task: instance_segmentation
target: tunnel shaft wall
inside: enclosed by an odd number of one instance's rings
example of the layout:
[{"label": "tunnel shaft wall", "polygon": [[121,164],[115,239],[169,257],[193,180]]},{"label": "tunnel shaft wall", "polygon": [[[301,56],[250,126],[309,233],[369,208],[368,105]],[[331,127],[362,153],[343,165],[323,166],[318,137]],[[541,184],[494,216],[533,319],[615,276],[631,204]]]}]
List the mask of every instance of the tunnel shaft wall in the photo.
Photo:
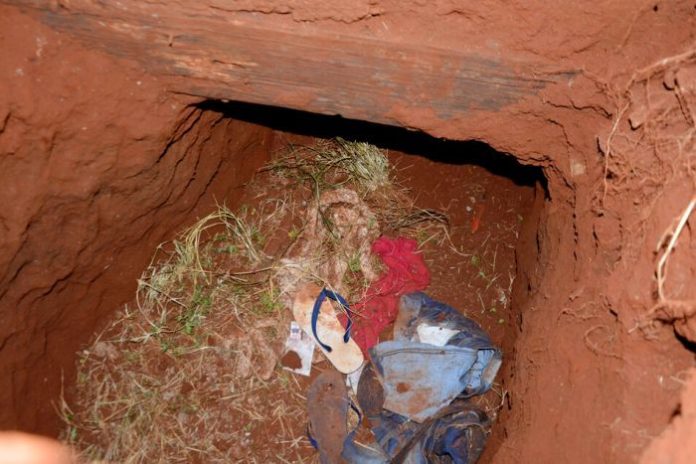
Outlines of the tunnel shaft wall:
[{"label": "tunnel shaft wall", "polygon": [[[640,179],[628,178],[611,160],[627,161],[647,171],[656,156],[649,150],[633,150],[627,159],[612,156],[606,144],[618,132],[629,140],[632,128],[626,99],[641,81],[669,71],[670,62],[687,68],[694,63],[685,44],[694,43],[694,7],[687,2],[604,2],[558,8],[545,2],[373,2],[287,2],[281,5],[251,0],[247,2],[183,2],[165,14],[177,16],[177,23],[158,22],[155,9],[140,29],[129,23],[138,7],[132,1],[101,29],[84,18],[111,13],[89,2],[10,1],[2,9],[0,80],[6,90],[0,97],[1,250],[0,255],[0,344],[2,365],[0,426],[51,433],[51,404],[59,390],[61,372],[70,371],[71,353],[88,341],[106,313],[127,300],[154,246],[219,198],[234,196],[233,190],[261,163],[261,145],[274,142],[271,131],[190,106],[207,98],[236,99],[398,125],[457,140],[479,139],[525,163],[542,167],[548,182],[547,197],[522,235],[518,253],[519,273],[515,290],[519,333],[508,401],[507,438],[495,461],[584,462],[635,458],[664,427],[677,403],[678,384],[656,382],[688,367],[691,357],[667,331],[660,332],[661,344],[651,343],[634,331],[635,317],[653,305],[653,247],[689,192],[686,176],[664,177],[665,208],[640,209],[646,217],[636,223],[635,201],[642,202]],[[236,60],[234,45],[205,32],[228,24],[255,31],[273,29],[292,43],[275,45],[289,55],[327,36],[333,37],[323,57],[292,73],[291,61],[282,61],[283,74],[262,74],[273,62],[240,45]],[[353,72],[362,79],[382,73],[371,85],[337,86]],[[692,74],[682,73],[683,101],[693,105]],[[195,33],[207,41],[205,50],[196,49]],[[635,189],[623,190],[623,179],[636,183]],[[632,110],[640,110],[640,96],[634,96]],[[663,99],[674,98],[674,85]],[[210,56],[223,49],[225,57]]]}]

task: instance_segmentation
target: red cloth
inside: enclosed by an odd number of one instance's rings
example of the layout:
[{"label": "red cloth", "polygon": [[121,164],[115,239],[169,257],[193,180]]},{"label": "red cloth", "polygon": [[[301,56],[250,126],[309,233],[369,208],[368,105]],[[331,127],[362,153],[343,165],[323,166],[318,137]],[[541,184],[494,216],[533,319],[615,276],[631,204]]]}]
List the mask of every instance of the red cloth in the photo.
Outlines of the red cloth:
[{"label": "red cloth", "polygon": [[[398,312],[400,295],[425,289],[430,284],[430,275],[421,254],[417,252],[418,245],[415,240],[402,237],[395,238],[381,237],[372,244],[372,252],[379,256],[387,267],[387,271],[375,282],[369,287],[366,298],[352,307],[354,314],[351,336],[361,348],[365,356],[369,358],[368,349],[379,342],[379,334],[396,319]],[[346,317],[342,315],[341,322],[345,327],[347,322]]]}]

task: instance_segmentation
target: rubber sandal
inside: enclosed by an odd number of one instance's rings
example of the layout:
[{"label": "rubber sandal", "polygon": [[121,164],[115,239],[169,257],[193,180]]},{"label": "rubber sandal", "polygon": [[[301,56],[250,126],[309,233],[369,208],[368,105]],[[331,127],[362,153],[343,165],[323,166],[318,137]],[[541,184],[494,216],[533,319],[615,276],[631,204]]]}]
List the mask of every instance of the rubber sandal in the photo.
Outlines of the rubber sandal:
[{"label": "rubber sandal", "polygon": [[348,304],[342,296],[335,292],[324,288],[320,293],[315,300],[312,313],[311,322],[312,334],[319,345],[328,352],[332,351],[331,347],[321,342],[317,333],[317,329],[318,317],[320,313],[322,305],[327,298],[337,302],[346,312],[347,322],[343,338],[343,342],[346,343],[350,340],[351,329],[353,324],[352,319],[352,315]]},{"label": "rubber sandal", "polygon": [[348,374],[360,368],[364,361],[364,357],[359,347],[350,336],[350,324],[345,330],[337,318],[331,303],[326,299],[334,299],[347,308],[345,300],[335,293],[324,290],[314,284],[308,284],[298,290],[293,303],[293,316],[300,327],[309,335],[313,337],[326,357],[341,373]]},{"label": "rubber sandal", "polygon": [[334,464],[342,462],[341,455],[344,441],[348,433],[347,426],[347,417],[350,404],[343,375],[332,369],[322,373],[314,380],[307,393],[307,407],[309,419],[308,435],[311,443],[320,452],[320,463],[325,464]]}]

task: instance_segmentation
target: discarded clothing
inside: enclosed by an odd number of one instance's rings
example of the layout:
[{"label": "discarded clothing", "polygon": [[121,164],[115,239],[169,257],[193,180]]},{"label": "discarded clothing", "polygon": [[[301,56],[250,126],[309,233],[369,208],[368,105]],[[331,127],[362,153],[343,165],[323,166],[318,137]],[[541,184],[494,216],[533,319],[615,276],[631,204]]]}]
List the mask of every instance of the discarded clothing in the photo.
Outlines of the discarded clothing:
[{"label": "discarded clothing", "polygon": [[[378,255],[388,268],[387,272],[376,282],[374,287],[377,295],[401,295],[420,290],[428,286],[430,281],[430,275],[422,256],[418,251],[418,245],[415,240],[402,237],[391,239],[387,237],[381,237],[372,244],[372,252]],[[394,311],[399,311],[397,306]]]},{"label": "discarded clothing", "polygon": [[372,366],[368,365],[364,370],[360,380],[357,397],[359,405],[369,420],[376,442],[364,444],[357,443],[355,439],[356,431],[349,434],[343,445],[342,456],[348,463],[355,464],[369,463],[374,464],[401,463],[415,464],[438,463],[472,464],[477,460],[484,448],[491,425],[489,418],[484,412],[462,400],[457,400],[443,409],[434,417],[422,424],[412,421],[405,417],[382,409],[384,399],[382,389]]},{"label": "discarded clothing", "polygon": [[[282,260],[275,279],[280,291],[280,301],[287,307],[292,307],[292,298],[308,273],[317,277],[334,290],[343,290],[341,284],[350,267],[346,256],[357,257],[363,277],[371,282],[379,277],[371,258],[371,245],[378,239],[380,227],[377,217],[355,191],[347,188],[324,190],[319,197],[306,206],[306,215],[302,220],[303,229],[296,241],[291,244]],[[324,253],[327,242],[331,243],[331,253]]]},{"label": "discarded clothing", "polygon": [[389,464],[391,461],[390,457],[384,452],[378,444],[362,444],[355,441],[355,430],[349,434],[344,443],[341,456],[346,463],[353,464]]},{"label": "discarded clothing", "polygon": [[423,424],[419,424],[397,414],[383,411],[378,418],[371,418],[371,423],[375,423],[372,429],[383,452],[389,456],[389,460],[384,462],[411,464],[443,463],[470,464],[477,461],[485,446],[490,428],[490,420],[484,412],[470,405],[454,403],[435,419]]},{"label": "discarded clothing", "polygon": [[[426,294],[419,292],[401,296],[399,316],[394,331],[394,340],[381,343],[370,349],[371,358],[384,391],[384,408],[418,422],[422,422],[434,416],[457,396],[468,397],[483,393],[489,389],[500,366],[502,357],[499,349],[494,346],[485,332],[473,321],[465,317],[449,306],[431,299]],[[423,343],[422,336],[427,340],[435,340],[437,344]],[[438,342],[438,332],[445,335]]]},{"label": "discarded clothing", "polygon": [[394,328],[394,340],[380,343],[370,348],[371,362],[363,368],[357,387],[357,400],[370,425],[374,438],[371,443],[360,443],[356,441],[357,430],[342,435],[341,457],[350,464],[425,464],[429,463],[450,464],[472,464],[477,461],[485,446],[491,423],[485,412],[469,403],[466,398],[486,392],[490,388],[501,363],[501,354],[478,324],[460,314],[454,309],[419,292],[402,295],[399,302],[398,316]]},{"label": "discarded clothing", "polygon": [[[430,275],[422,256],[417,251],[418,245],[415,240],[400,237],[393,239],[386,237],[381,237],[372,244],[372,252],[379,256],[388,269],[367,291],[367,298],[353,306],[353,311],[359,316],[354,319],[352,337],[360,347],[367,358],[369,348],[377,344],[381,332],[394,321],[399,311],[399,297],[404,294],[425,289],[429,285]],[[346,317],[341,317],[341,322],[345,327],[348,321]]]}]

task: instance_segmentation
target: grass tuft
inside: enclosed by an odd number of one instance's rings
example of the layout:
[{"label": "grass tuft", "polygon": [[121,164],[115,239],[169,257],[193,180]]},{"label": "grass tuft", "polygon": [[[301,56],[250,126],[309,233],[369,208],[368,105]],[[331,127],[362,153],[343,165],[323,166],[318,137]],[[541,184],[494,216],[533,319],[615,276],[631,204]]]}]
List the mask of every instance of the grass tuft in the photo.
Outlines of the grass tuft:
[{"label": "grass tuft", "polygon": [[318,191],[328,188],[336,188],[345,184],[349,184],[361,194],[368,194],[391,183],[390,174],[390,167],[387,155],[375,146],[361,142],[351,142],[340,138],[321,142],[314,146],[297,145],[292,147],[288,154],[279,158],[267,166],[265,170],[272,171],[279,175],[300,181],[308,181]]}]

